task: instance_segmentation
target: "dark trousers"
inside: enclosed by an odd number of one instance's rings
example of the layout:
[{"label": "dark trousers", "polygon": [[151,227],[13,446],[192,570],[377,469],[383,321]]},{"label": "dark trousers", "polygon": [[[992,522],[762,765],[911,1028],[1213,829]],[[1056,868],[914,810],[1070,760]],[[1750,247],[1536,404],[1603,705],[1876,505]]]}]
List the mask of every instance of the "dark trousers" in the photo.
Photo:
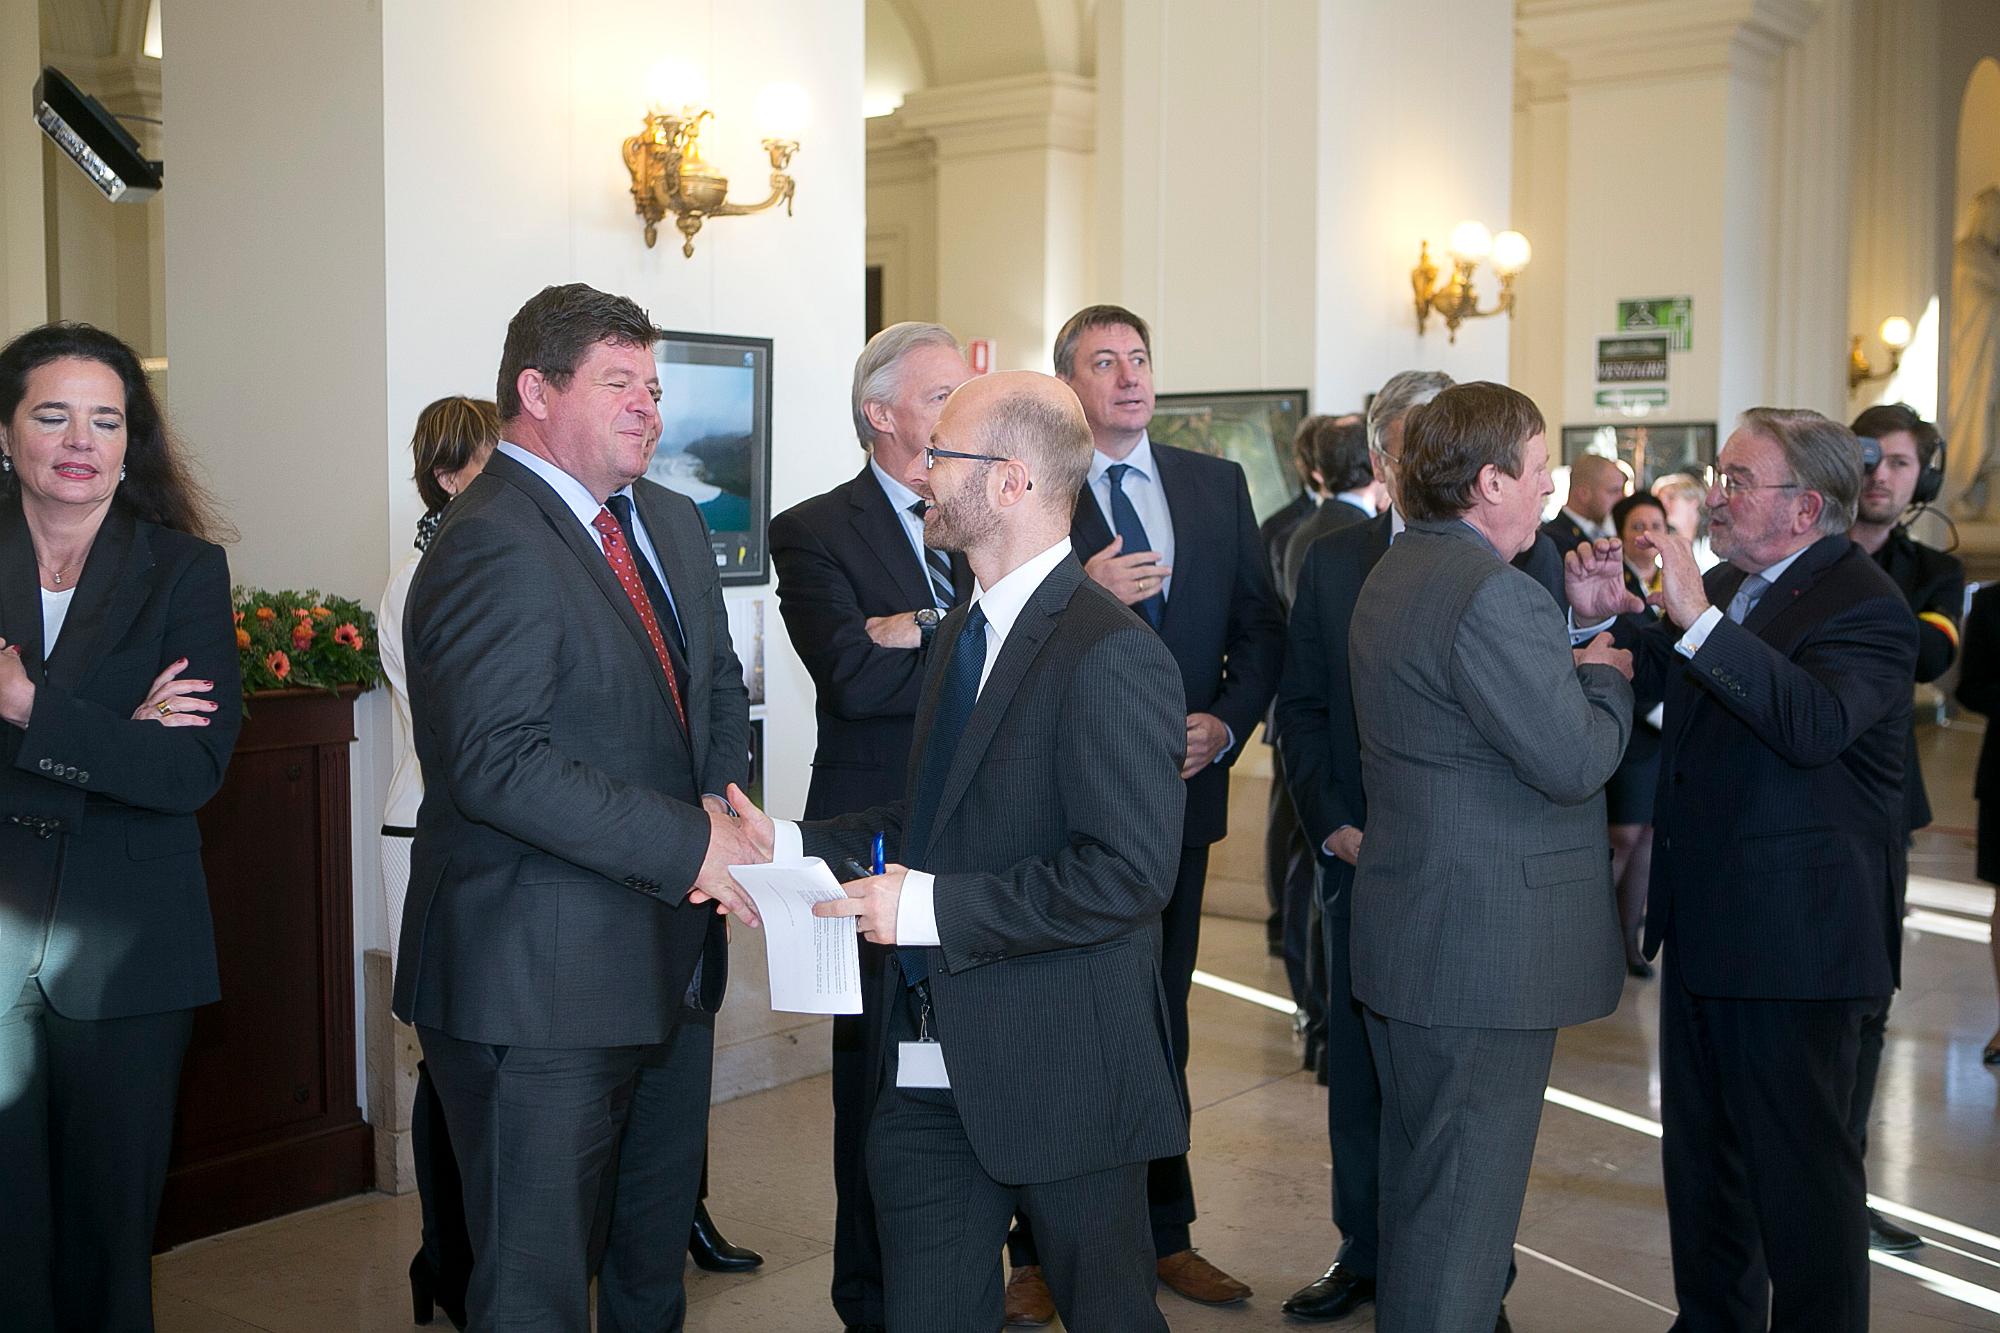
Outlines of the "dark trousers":
[{"label": "dark trousers", "polygon": [[422,1218],[421,1261],[431,1270],[436,1289],[450,1307],[462,1305],[472,1266],[471,1244],[465,1216],[462,1183],[442,1105],[425,1061],[420,1060],[411,1116],[412,1159]]},{"label": "dark trousers", "polygon": [[881,972],[890,950],[863,940],[859,946],[864,1013],[834,1018],[832,1028],[833,1159],[836,1202],[831,1298],[837,1314],[846,1325],[882,1324],[884,1318],[881,1252],[864,1153],[869,1115],[874,1103],[873,1078],[881,1066],[876,1056],[881,1038]]},{"label": "dark trousers", "polygon": [[589,1333],[589,1275],[600,1259],[598,1329],[679,1329],[684,1302],[682,1275],[706,1135],[709,1029],[684,1023],[668,1042],[644,1046],[571,1049],[491,1046],[419,1027],[420,1040],[448,1120],[464,1183],[464,1205],[475,1260],[466,1297],[469,1323],[475,1329],[529,1329]]},{"label": "dark trousers", "polygon": [[96,1021],[65,1018],[50,1006],[37,980],[30,978],[0,1020],[0,1326],[23,1330],[128,1331],[152,1329],[151,1245],[168,1163],[181,1065],[192,1027],[192,1009]]},{"label": "dark trousers", "polygon": [[1281,751],[1271,748],[1273,772],[1265,846],[1266,895],[1272,902],[1274,919],[1280,924],[1278,939],[1293,1000],[1305,1014],[1309,1031],[1316,1031],[1323,1020],[1322,1008],[1323,980],[1318,974],[1313,931],[1315,896],[1315,856],[1300,825],[1285,780]]},{"label": "dark trousers", "polygon": [[1325,1033],[1328,1080],[1328,1136],[1332,1159],[1332,1220],[1343,1236],[1335,1261],[1360,1277],[1375,1278],[1378,1270],[1382,1094],[1362,1005],[1352,997],[1349,953],[1351,925],[1347,887],[1352,885],[1352,870],[1343,864],[1335,871],[1321,870],[1323,880],[1339,877],[1338,898],[1322,905],[1323,953],[1328,980]]},{"label": "dark trousers", "polygon": [[[1198,951],[1203,889],[1209,856],[1209,847],[1183,847],[1174,891],[1162,918],[1161,978],[1169,1012],[1170,1034],[1176,1056],[1182,1100],[1188,1105],[1187,1077],[1189,1034],[1188,1005]],[[1165,1257],[1189,1248],[1196,1207],[1186,1154],[1151,1161],[1146,1172],[1147,1209],[1155,1254]],[[1016,1268],[1041,1263],[1031,1217],[1020,1217],[1008,1239],[1009,1262]]]},{"label": "dark trousers", "polygon": [[1154,1254],[1143,1218],[1146,1164],[1138,1163],[1042,1184],[1008,1185],[987,1175],[971,1149],[951,1090],[896,1088],[896,1043],[917,1037],[917,1022],[906,1001],[889,1018],[884,1071],[866,1148],[884,1263],[886,1322],[889,1333],[994,1333],[1004,1317],[999,1247],[1012,1214],[1031,1219],[1043,1252],[1039,1259],[1065,1329],[1073,1333],[1166,1333],[1167,1325],[1155,1302]]},{"label": "dark trousers", "polygon": [[1368,1030],[1382,1089],[1380,1246],[1376,1326],[1386,1333],[1492,1333],[1509,1279],[1512,1248],[1525,1195],[1556,1036],[1555,1029],[1506,1030],[1418,1026],[1367,1011]]},{"label": "dark trousers", "polygon": [[1859,1032],[1854,1090],[1850,1099],[1847,1122],[1849,1131],[1864,1159],[1868,1143],[1868,1127],[1885,1044],[1887,1019],[1892,1001],[1891,997],[1884,997],[1877,1006],[1864,1015]]},{"label": "dark trousers", "polygon": [[1689,1333],[1762,1333],[1846,1333],[1868,1327],[1867,1229],[1861,1152],[1848,1128],[1861,1024],[1881,999],[1799,1001],[1723,999],[1694,995],[1684,985],[1670,941],[1665,953],[1660,1016],[1664,1179],[1679,1317],[1673,1328]]}]

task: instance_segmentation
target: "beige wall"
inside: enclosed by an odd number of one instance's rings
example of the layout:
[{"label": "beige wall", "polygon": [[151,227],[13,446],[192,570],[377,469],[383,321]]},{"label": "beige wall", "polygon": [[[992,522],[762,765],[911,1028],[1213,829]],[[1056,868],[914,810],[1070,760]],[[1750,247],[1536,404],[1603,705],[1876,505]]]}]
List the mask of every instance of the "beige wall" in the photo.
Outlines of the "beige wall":
[{"label": "beige wall", "polygon": [[47,283],[42,152],[43,134],[24,111],[27,96],[38,74],[40,45],[38,0],[0,0],[0,88],[14,90],[16,113],[0,117],[0,340],[47,319]]}]

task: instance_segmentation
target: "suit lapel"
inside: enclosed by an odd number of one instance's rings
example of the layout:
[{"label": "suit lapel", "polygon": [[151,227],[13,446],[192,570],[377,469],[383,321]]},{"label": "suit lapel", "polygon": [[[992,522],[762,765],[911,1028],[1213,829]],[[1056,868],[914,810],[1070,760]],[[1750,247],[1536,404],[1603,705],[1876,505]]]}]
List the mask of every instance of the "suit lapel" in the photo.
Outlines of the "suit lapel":
[{"label": "suit lapel", "polygon": [[913,549],[902,520],[869,465],[864,465],[858,477],[848,483],[851,524],[869,549],[874,553],[907,605],[915,609],[935,605],[927,570]]},{"label": "suit lapel", "polygon": [[[1198,499],[1175,451],[1155,442],[1151,449],[1163,501],[1168,511],[1168,522],[1176,538],[1176,561],[1180,562],[1179,535],[1192,530],[1192,525],[1180,522],[1183,515],[1191,516],[1198,507]],[[1203,562],[1187,561],[1190,577],[1177,573],[1171,576],[1172,587],[1168,592],[1163,610],[1160,629],[1163,638],[1191,613],[1184,611],[1177,617],[1176,606],[1184,602],[1198,590],[1201,573],[1213,566]],[[1158,534],[1148,533],[1157,548],[1160,538]]]},{"label": "suit lapel", "polygon": [[1368,569],[1372,569],[1388,551],[1392,542],[1394,521],[1392,511],[1386,509],[1375,520],[1368,544]]},{"label": "suit lapel", "polygon": [[1813,586],[1824,573],[1844,552],[1850,539],[1843,536],[1823,538],[1801,554],[1774,585],[1766,590],[1745,622],[1745,627],[1763,638],[1767,627],[1793,605],[1802,594]]},{"label": "suit lapel", "polygon": [[671,692],[647,632],[604,555],[560,496],[529,469],[496,451],[485,470],[519,490],[536,504],[556,538],[564,545],[641,650],[661,699],[672,714]]},{"label": "suit lapel", "polygon": [[[1035,591],[1004,642],[961,737],[927,834],[926,858],[967,789],[1031,665],[1055,627],[1056,621],[1084,577],[1073,555],[1065,558]],[[922,721],[926,734],[935,714],[935,697],[928,700]]]},{"label": "suit lapel", "polygon": [[31,536],[17,501],[0,510],[0,635],[11,647],[17,647],[30,679],[38,685],[43,681],[42,619],[38,579]]},{"label": "suit lapel", "polygon": [[1072,541],[1078,561],[1086,561],[1110,543],[1114,536],[1095,495],[1093,483],[1087,482],[1079,491],[1072,522]]},{"label": "suit lapel", "polygon": [[149,540],[128,512],[115,504],[106,516],[83,569],[57,644],[45,660],[48,683],[74,692],[92,667],[106,655],[105,646],[119,641],[150,593],[149,573],[153,565]]}]

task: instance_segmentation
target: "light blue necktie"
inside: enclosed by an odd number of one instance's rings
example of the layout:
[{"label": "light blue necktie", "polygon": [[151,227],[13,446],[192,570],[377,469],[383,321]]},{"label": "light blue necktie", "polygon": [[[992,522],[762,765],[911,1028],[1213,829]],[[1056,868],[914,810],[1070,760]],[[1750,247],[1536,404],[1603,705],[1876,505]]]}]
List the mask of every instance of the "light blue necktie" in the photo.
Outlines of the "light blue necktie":
[{"label": "light blue necktie", "polygon": [[1727,609],[1728,619],[1742,625],[1770,585],[1770,581],[1759,575],[1754,574],[1747,577],[1732,598]]}]

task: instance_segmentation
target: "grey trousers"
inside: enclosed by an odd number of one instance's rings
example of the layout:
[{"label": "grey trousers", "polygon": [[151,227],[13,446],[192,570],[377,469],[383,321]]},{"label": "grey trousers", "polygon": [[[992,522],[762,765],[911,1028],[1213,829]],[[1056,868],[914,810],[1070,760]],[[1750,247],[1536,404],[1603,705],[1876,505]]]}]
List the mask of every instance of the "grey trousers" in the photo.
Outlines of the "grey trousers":
[{"label": "grey trousers", "polygon": [[916,1025],[902,1002],[889,1017],[884,1075],[865,1148],[882,1249],[888,1333],[994,1333],[1003,1320],[1001,1248],[1016,1210],[1032,1222],[1041,1265],[1065,1329],[1072,1333],[1168,1333],[1155,1300],[1155,1256],[1146,1211],[1146,1161],[1043,1184],[1008,1186],[989,1177],[975,1157],[950,1090],[896,1088],[896,1043],[916,1037]]},{"label": "grey trousers", "polygon": [[647,1046],[571,1049],[490,1046],[419,1027],[424,1054],[445,1111],[464,1182],[466,1221],[475,1256],[466,1302],[470,1329],[590,1333],[589,1277],[599,1269],[598,1329],[679,1329],[684,1315],[683,1271],[706,1138],[710,1029],[683,1023],[667,1042]]},{"label": "grey trousers", "polygon": [[1381,1153],[1381,1225],[1376,1326],[1384,1333],[1491,1333],[1498,1319],[1531,1164],[1556,1037],[1555,1029],[1509,1030],[1418,1026],[1369,1012],[1366,1019],[1382,1092]]}]

